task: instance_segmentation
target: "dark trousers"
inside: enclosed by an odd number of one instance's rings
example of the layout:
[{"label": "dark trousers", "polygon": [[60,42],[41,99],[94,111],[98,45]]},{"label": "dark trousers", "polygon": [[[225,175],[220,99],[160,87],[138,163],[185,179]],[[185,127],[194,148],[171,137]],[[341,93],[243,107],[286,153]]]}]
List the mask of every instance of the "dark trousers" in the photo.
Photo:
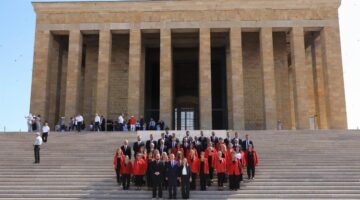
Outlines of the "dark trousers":
[{"label": "dark trousers", "polygon": [[190,184],[190,190],[196,190],[196,182],[197,174],[196,173],[192,173],[191,176],[192,180]]},{"label": "dark trousers", "polygon": [[158,197],[161,198],[162,198],[162,184],[161,180],[153,180],[153,186],[152,190],[153,194],[153,198],[156,198],[157,196],[158,193]]},{"label": "dark trousers", "polygon": [[146,179],[147,187],[151,188],[152,186],[152,179],[150,170],[148,170],[146,174]]},{"label": "dark trousers", "polygon": [[40,163],[40,145],[36,145],[35,144],[34,149],[35,163]]},{"label": "dark trousers", "polygon": [[218,173],[217,175],[218,181],[218,185],[219,187],[223,187],[224,182],[225,178],[225,173]]},{"label": "dark trousers", "polygon": [[47,143],[45,142],[47,142],[48,135],[47,131],[46,133],[42,133],[42,138],[43,142]]},{"label": "dark trousers", "polygon": [[122,180],[122,185],[124,190],[128,190],[130,185],[130,174],[124,174],[121,176]]},{"label": "dark trousers", "polygon": [[169,196],[170,199],[174,198],[175,199],[176,198],[177,186],[178,185],[169,184],[168,188]]},{"label": "dark trousers", "polygon": [[241,175],[237,175],[236,178],[236,183],[235,187],[237,187],[234,189],[240,189]]},{"label": "dark trousers", "polygon": [[123,125],[124,127],[123,123],[119,123],[119,131],[123,131]]},{"label": "dark trousers", "polygon": [[185,199],[189,199],[189,193],[190,187],[189,180],[189,176],[182,176],[181,179],[181,184],[182,198]]},{"label": "dark trousers", "polygon": [[78,132],[80,132],[82,128],[82,122],[77,122],[77,123],[76,127]]},{"label": "dark trousers", "polygon": [[237,176],[235,175],[229,175],[229,188],[230,190],[234,190],[237,189]]},{"label": "dark trousers", "polygon": [[208,175],[204,174],[200,173],[200,188],[202,191],[206,190],[207,176]]},{"label": "dark trousers", "polygon": [[135,186],[140,187],[143,185],[143,175],[136,175],[135,178]]},{"label": "dark trousers", "polygon": [[255,176],[255,166],[249,166],[248,164],[247,169],[247,171],[248,179],[256,177]]},{"label": "dark trousers", "polygon": [[117,183],[120,184],[121,183],[120,170],[118,169],[116,169],[116,175]]},{"label": "dark trousers", "polygon": [[101,130],[100,125],[100,123],[99,122],[95,122],[94,127],[94,131],[100,131]]}]

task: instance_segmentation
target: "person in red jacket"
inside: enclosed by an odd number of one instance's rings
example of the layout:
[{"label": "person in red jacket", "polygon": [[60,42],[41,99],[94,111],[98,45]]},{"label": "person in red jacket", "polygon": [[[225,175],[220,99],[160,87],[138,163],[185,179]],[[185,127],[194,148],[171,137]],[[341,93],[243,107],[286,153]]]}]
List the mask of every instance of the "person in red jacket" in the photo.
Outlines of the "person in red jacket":
[{"label": "person in red jacket", "polygon": [[241,164],[239,159],[237,159],[236,154],[233,150],[231,154],[231,159],[227,166],[227,171],[229,178],[229,189],[232,190],[236,190],[240,188],[239,182],[238,178],[239,179],[241,172]]},{"label": "person in red jacket", "polygon": [[254,179],[255,175],[255,168],[258,164],[258,157],[256,151],[254,150],[252,145],[250,144],[248,149],[245,154],[245,159],[247,164],[247,168],[248,180],[253,179]]},{"label": "person in red jacket", "polygon": [[129,120],[130,128],[130,129],[133,133],[136,129],[136,120],[134,116],[131,116]]},{"label": "person in red jacket", "polygon": [[135,185],[137,190],[140,190],[143,184],[143,178],[145,173],[147,169],[147,163],[145,159],[144,159],[142,154],[137,154],[135,160],[134,159],[133,170],[133,174],[135,177]]},{"label": "person in red jacket", "polygon": [[211,186],[213,178],[214,168],[215,161],[217,156],[217,152],[212,145],[212,144],[210,141],[207,148],[205,151],[205,158],[209,159],[208,160],[209,170],[208,184],[206,185]]},{"label": "person in red jacket", "polygon": [[121,163],[124,159],[124,156],[122,151],[121,148],[117,148],[116,151],[115,155],[114,156],[113,163],[114,169],[116,173],[116,179],[118,184],[120,185],[121,183],[120,173],[121,171]]},{"label": "person in red jacket", "polygon": [[128,156],[125,156],[125,158],[123,162],[121,164],[121,172],[122,182],[123,190],[129,190],[130,182],[131,175],[133,171],[132,164]]},{"label": "person in red jacket", "polygon": [[195,153],[196,150],[192,149],[189,153],[189,158],[188,162],[190,167],[191,173],[191,178],[192,180],[190,186],[190,190],[196,190],[196,180],[197,176],[199,173],[199,166],[198,162],[199,162],[198,158]]},{"label": "person in red jacket", "polygon": [[226,164],[226,159],[222,157],[223,155],[223,154],[220,150],[217,155],[217,157],[215,161],[215,165],[214,165],[216,170],[218,181],[218,186],[219,190],[222,190],[223,188],[223,184],[225,180]]},{"label": "person in red jacket", "polygon": [[205,156],[205,152],[201,152],[200,157],[200,159],[198,163],[198,166],[200,178],[200,189],[201,191],[205,191],[206,190],[207,178],[209,174],[209,167],[208,160]]}]

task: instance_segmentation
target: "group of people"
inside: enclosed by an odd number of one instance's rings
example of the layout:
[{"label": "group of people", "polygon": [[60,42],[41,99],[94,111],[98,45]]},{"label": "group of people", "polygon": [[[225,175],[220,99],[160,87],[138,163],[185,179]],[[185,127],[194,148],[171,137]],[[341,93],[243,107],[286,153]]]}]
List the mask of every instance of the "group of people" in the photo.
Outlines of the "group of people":
[{"label": "group of people", "polygon": [[30,113],[29,114],[28,116],[25,116],[26,122],[27,122],[28,132],[32,132],[41,131],[41,116],[39,115],[34,115]]},{"label": "group of people", "polygon": [[67,125],[66,124],[65,117],[61,117],[55,127],[55,131],[61,132],[64,131],[79,131],[83,130],[94,131],[129,131],[150,130],[165,130],[166,128],[164,122],[161,120],[155,121],[152,117],[147,122],[141,115],[137,120],[133,115],[127,118],[122,114],[115,120],[108,120],[103,116],[96,113],[94,119],[86,126],[84,118],[81,114],[71,117]]},{"label": "group of people", "polygon": [[[243,175],[246,170],[247,178],[251,181],[255,176],[255,168],[258,163],[258,157],[254,147],[254,143],[250,140],[247,134],[243,141],[236,131],[233,139],[228,132],[225,138],[217,137],[214,131],[210,137],[205,137],[202,131],[199,136],[191,137],[188,130],[181,141],[174,133],[170,135],[168,132],[162,133],[160,138],[156,141],[151,134],[149,140],[143,141],[139,135],[131,148],[129,143],[126,139],[123,145],[117,149],[114,158],[113,166],[116,173],[116,179],[119,185],[121,184],[124,190],[129,190],[131,180],[134,181],[136,189],[139,190],[146,184],[149,189],[152,188],[153,194],[153,199],[157,197],[162,198],[162,194],[163,188],[168,190],[169,194],[169,198],[176,198],[177,187],[181,185],[181,190],[182,198],[187,199],[190,197],[190,190],[196,190],[197,182],[199,178],[200,186],[200,190],[205,190],[213,183],[214,175],[217,174],[217,184],[219,190],[223,190],[225,182],[229,182],[229,190],[236,190],[240,189],[240,184],[243,180]],[[133,163],[131,160],[134,155]]]}]

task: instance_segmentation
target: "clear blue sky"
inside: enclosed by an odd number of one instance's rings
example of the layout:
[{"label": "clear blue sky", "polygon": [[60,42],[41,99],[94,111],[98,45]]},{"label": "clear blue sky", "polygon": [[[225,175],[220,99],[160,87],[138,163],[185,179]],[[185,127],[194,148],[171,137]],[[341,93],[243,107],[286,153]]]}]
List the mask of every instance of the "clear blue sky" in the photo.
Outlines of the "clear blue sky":
[{"label": "clear blue sky", "polygon": [[[0,38],[0,131],[3,131],[5,126],[7,131],[13,131],[26,130],[26,122],[24,117],[29,111],[30,94],[32,70],[35,21],[35,15],[30,0],[0,0],[0,26],[1,24]],[[360,83],[360,25],[355,19],[360,19],[360,0],[343,0],[340,10],[340,19],[342,46],[347,107],[349,129],[360,127],[360,95],[359,91]]]}]

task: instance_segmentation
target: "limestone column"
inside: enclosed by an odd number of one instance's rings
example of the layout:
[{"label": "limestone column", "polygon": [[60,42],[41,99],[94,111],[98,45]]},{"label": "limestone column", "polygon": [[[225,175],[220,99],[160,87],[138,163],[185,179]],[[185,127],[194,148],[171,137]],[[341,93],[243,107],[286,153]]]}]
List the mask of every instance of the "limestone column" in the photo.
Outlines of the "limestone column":
[{"label": "limestone column", "polygon": [[65,107],[65,116],[67,121],[72,117],[76,115],[79,110],[79,104],[78,106],[79,96],[79,87],[81,67],[82,55],[82,35],[80,30],[71,30],[69,37],[69,50],[67,70],[66,88]]},{"label": "limestone column", "polygon": [[316,95],[317,112],[318,118],[317,116],[318,127],[321,129],[328,129],[328,119],[327,108],[328,110],[327,104],[325,88],[326,88],[325,81],[325,71],[324,67],[325,67],[322,60],[322,50],[321,38],[317,37],[315,40],[312,48],[315,59],[316,75]]},{"label": "limestone column", "polygon": [[103,115],[107,120],[108,116],[108,111],[109,81],[109,77],[111,58],[112,36],[111,31],[109,30],[102,30],[100,31],[99,40],[99,52],[98,61],[97,80],[97,84],[96,89],[97,87],[96,96],[96,111],[99,115]]},{"label": "limestone column", "polygon": [[48,105],[47,99],[48,93],[47,95],[48,85],[48,74],[50,43],[51,35],[50,31],[36,30],[35,37],[34,59],[33,64],[32,79],[30,111],[33,114],[38,114],[45,118],[47,117],[47,103]]},{"label": "limestone column", "polygon": [[232,116],[229,116],[229,121],[231,121],[229,128],[233,127],[233,130],[244,130],[245,128],[244,100],[244,79],[243,68],[242,45],[242,35],[241,28],[230,28],[230,64],[227,69],[227,76],[228,81],[227,85],[228,97],[228,108],[229,112],[228,113]]},{"label": "limestone column", "polygon": [[276,91],[275,70],[274,63],[273,44],[273,40],[272,27],[268,28],[262,28],[260,32],[260,53],[261,61],[263,72],[264,96],[265,113],[266,129],[269,130],[273,130],[277,128],[277,118],[276,95]]},{"label": "limestone column", "polygon": [[142,112],[140,108],[140,102],[141,102],[140,98],[142,97],[141,92],[141,70],[141,30],[139,29],[131,29],[130,32],[130,36],[129,59],[129,75],[128,82],[129,80],[128,89],[128,115],[133,115],[137,117],[142,114]]},{"label": "limestone column", "polygon": [[212,128],[212,103],[211,80],[211,45],[210,28],[201,28],[200,31],[199,44],[200,42],[199,67],[199,96],[200,118],[200,129],[211,130]]},{"label": "limestone column", "polygon": [[293,27],[291,34],[291,52],[292,66],[294,70],[294,82],[293,86],[294,90],[294,100],[296,128],[299,129],[309,129],[309,119],[310,115],[308,112],[309,108],[308,89],[307,85],[307,81],[310,81],[311,75],[311,71],[306,69],[305,56],[304,31],[303,27]]},{"label": "limestone column", "polygon": [[160,119],[163,120],[166,125],[170,128],[172,127],[172,118],[173,104],[172,97],[173,93],[172,74],[172,59],[171,36],[171,29],[161,29],[160,36],[160,105]]},{"label": "limestone column", "polygon": [[325,67],[325,81],[327,101],[329,126],[330,129],[347,129],[346,104],[345,100],[344,83],[343,74],[341,53],[340,38],[339,27],[337,26],[335,27],[324,27],[321,33],[321,38],[323,50],[323,63]]}]

